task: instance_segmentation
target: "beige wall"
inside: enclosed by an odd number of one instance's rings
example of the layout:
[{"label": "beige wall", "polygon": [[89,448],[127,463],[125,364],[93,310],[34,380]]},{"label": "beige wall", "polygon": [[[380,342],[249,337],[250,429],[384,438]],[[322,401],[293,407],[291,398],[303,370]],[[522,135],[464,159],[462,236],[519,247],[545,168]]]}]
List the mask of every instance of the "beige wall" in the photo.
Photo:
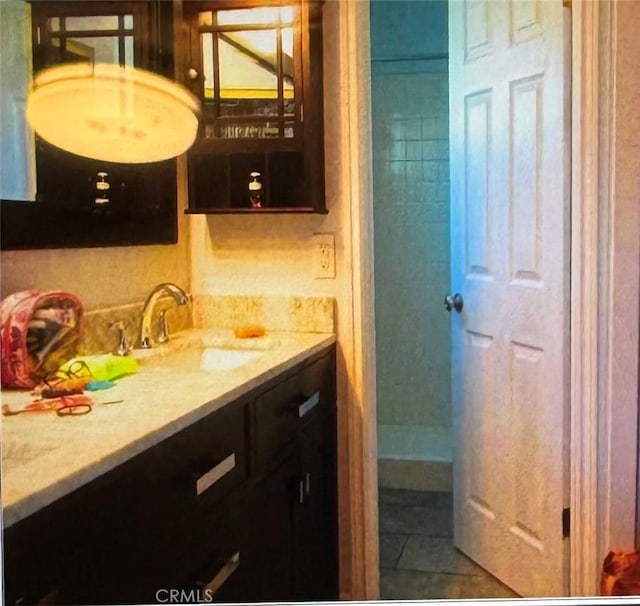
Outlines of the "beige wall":
[{"label": "beige wall", "polygon": [[[341,173],[340,75],[338,33],[338,2],[327,2],[324,8],[324,26],[325,84],[324,93],[325,115],[325,162],[327,215],[265,215],[255,216],[237,215],[193,216],[191,220],[192,248],[192,287],[195,294],[254,294],[261,295],[294,294],[338,296],[343,281],[349,279],[349,268],[345,267],[344,232],[346,205],[342,204]],[[312,244],[312,234],[330,232],[335,234],[337,272],[336,279],[314,279],[314,252]]]},{"label": "beige wall", "polygon": [[[144,300],[147,294],[154,285],[163,281],[172,281],[189,290],[189,250],[188,219],[179,210],[179,241],[177,245],[44,250],[30,251],[4,251],[0,257],[1,279],[1,296],[4,297],[13,292],[29,288],[46,289],[63,289],[77,294],[87,310]],[[179,169],[179,209],[184,207],[185,191],[182,165]]]}]

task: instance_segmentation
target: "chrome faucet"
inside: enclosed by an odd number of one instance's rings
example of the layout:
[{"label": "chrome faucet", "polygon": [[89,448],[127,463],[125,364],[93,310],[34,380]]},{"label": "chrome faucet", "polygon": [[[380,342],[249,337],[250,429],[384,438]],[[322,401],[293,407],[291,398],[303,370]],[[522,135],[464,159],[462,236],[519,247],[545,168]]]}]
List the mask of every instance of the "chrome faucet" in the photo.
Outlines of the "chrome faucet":
[{"label": "chrome faucet", "polygon": [[[146,349],[152,348],[151,321],[153,310],[157,301],[164,296],[168,295],[172,297],[178,305],[186,305],[189,301],[189,297],[186,292],[176,285],[172,283],[162,283],[155,286],[147,298],[143,306],[141,328],[139,342],[139,347]],[[166,326],[164,318],[164,314],[161,314],[161,322],[163,326],[161,333],[160,342],[165,342],[169,339],[166,334]]]}]

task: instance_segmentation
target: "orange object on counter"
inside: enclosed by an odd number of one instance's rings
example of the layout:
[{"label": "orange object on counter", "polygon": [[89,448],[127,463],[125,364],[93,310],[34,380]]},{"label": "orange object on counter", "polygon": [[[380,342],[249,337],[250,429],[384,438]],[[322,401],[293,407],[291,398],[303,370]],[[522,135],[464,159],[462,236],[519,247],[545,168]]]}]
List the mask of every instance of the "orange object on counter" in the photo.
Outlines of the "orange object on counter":
[{"label": "orange object on counter", "polygon": [[236,337],[241,339],[246,338],[252,338],[265,336],[264,335],[266,331],[263,325],[245,325],[233,329],[234,334]]}]

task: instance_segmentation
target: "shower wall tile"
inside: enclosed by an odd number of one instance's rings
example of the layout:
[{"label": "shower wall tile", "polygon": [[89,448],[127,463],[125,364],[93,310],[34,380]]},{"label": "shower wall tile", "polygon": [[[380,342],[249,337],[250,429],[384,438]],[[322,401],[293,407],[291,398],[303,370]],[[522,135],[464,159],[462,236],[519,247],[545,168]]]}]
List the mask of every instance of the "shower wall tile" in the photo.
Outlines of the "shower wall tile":
[{"label": "shower wall tile", "polygon": [[381,73],[374,69],[372,78],[374,141],[374,204],[378,404],[378,422],[383,424],[448,427],[451,423],[450,387],[450,335],[449,318],[442,306],[443,297],[449,290],[450,279],[449,204],[448,77],[446,70],[439,73]]}]

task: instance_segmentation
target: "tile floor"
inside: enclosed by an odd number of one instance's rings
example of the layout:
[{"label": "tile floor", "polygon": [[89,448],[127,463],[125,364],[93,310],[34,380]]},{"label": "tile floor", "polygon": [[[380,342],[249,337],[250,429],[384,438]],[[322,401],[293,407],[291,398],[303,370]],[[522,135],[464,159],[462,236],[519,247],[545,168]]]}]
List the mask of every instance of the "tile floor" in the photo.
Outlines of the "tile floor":
[{"label": "tile floor", "polygon": [[449,599],[482,598],[515,598],[519,596],[513,592],[453,547],[453,522],[452,501],[450,493],[416,491],[386,488],[380,488],[379,495],[380,583],[381,599]]}]

